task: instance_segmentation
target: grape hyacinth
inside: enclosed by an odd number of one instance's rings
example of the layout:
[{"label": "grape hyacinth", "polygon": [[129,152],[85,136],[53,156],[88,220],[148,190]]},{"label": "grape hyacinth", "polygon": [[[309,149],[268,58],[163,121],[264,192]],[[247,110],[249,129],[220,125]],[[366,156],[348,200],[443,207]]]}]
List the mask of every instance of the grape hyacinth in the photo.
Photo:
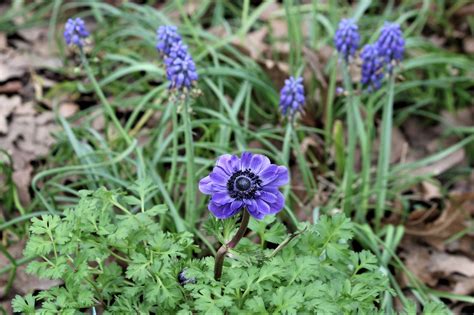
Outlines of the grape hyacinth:
[{"label": "grape hyacinth", "polygon": [[384,76],[383,71],[383,62],[379,52],[378,46],[375,44],[366,44],[361,53],[362,64],[361,83],[366,86],[368,86],[368,91],[374,91],[380,88]]},{"label": "grape hyacinth", "polygon": [[385,22],[378,39],[376,43],[378,47],[379,53],[384,59],[384,61],[388,66],[390,72],[392,66],[394,62],[400,62],[403,58],[405,43],[399,24],[393,23]]},{"label": "grape hyacinth", "polygon": [[163,55],[167,56],[170,54],[173,44],[180,43],[181,41],[181,36],[178,34],[176,26],[165,25],[159,27],[157,31],[157,42],[156,49]]},{"label": "grape hyacinth", "polygon": [[171,55],[165,59],[166,71],[167,77],[170,82],[169,89],[176,89],[180,90],[187,89],[191,88],[194,82],[198,80],[198,75],[196,71],[195,64],[190,54],[186,52],[185,54],[178,53]]},{"label": "grape hyacinth", "polygon": [[289,179],[288,171],[286,167],[272,164],[266,156],[258,154],[253,154],[249,152],[244,152],[240,158],[234,155],[226,154],[219,157],[215,166],[209,175],[200,180],[199,185],[199,190],[203,193],[211,196],[208,208],[214,216],[220,219],[225,219],[231,217],[236,214],[244,208],[246,208],[251,216],[257,219],[263,219],[265,215],[275,214],[283,208],[285,201],[283,194],[277,188],[288,183]]},{"label": "grape hyacinth", "polygon": [[67,20],[65,25],[64,36],[67,45],[75,45],[79,47],[83,47],[83,40],[89,36],[89,33],[86,28],[85,23],[81,18],[71,18]]},{"label": "grape hyacinth", "polygon": [[293,116],[296,112],[301,111],[305,102],[303,81],[302,77],[295,78],[290,76],[285,82],[284,86],[280,92],[280,106],[282,114],[285,115],[288,113],[288,109],[290,109],[290,112]]},{"label": "grape hyacinth", "polygon": [[184,59],[188,53],[188,46],[186,45],[181,41],[178,42],[173,44],[172,43],[171,48],[170,48],[168,57],[173,58],[182,58]]},{"label": "grape hyacinth", "polygon": [[358,31],[358,27],[353,19],[342,19],[339,24],[336,32],[334,38],[334,43],[337,50],[341,55],[346,62],[349,60],[349,57],[354,57],[355,53],[359,46],[360,36]]}]

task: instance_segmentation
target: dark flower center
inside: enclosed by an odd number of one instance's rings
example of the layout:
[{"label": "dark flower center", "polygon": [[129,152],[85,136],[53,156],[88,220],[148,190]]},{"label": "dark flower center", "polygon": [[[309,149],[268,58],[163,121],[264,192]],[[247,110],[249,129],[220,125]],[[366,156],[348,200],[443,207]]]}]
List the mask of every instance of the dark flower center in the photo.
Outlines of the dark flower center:
[{"label": "dark flower center", "polygon": [[257,191],[261,190],[261,181],[258,175],[256,175],[249,169],[242,171],[238,171],[233,174],[230,178],[227,183],[227,189],[231,197],[238,200],[249,199],[253,199],[255,196]]},{"label": "dark flower center", "polygon": [[249,189],[251,185],[251,181],[248,178],[244,177],[240,177],[236,180],[235,185],[235,187],[240,191],[245,191]]}]

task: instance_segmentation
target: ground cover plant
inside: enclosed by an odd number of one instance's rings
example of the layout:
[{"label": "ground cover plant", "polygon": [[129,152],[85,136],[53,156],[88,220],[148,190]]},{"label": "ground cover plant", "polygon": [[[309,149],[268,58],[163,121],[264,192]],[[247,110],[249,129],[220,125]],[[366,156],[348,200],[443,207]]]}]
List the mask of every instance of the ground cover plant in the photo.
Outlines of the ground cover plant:
[{"label": "ground cover plant", "polygon": [[472,313],[474,270],[472,223],[473,207],[473,57],[474,20],[469,2],[418,1],[338,3],[314,1],[247,1],[106,2],[98,1],[15,2],[1,7],[0,30],[1,69],[0,82],[0,184],[0,252],[0,296],[4,313],[209,313],[233,313],[414,314]]}]

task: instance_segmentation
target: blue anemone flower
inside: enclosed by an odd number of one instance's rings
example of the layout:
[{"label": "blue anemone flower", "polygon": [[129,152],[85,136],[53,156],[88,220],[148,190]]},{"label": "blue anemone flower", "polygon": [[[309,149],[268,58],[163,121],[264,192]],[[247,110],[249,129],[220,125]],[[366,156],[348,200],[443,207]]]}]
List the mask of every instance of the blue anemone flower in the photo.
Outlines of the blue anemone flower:
[{"label": "blue anemone flower", "polygon": [[283,194],[279,191],[279,187],[288,183],[289,179],[288,171],[286,167],[272,164],[266,156],[258,154],[253,154],[249,152],[243,152],[240,158],[234,155],[226,154],[219,157],[215,166],[209,175],[200,180],[199,185],[199,190],[203,193],[211,196],[208,208],[213,215],[220,219],[226,219],[236,214],[244,208],[255,218],[261,220],[264,216],[277,213],[283,209],[285,202]]}]

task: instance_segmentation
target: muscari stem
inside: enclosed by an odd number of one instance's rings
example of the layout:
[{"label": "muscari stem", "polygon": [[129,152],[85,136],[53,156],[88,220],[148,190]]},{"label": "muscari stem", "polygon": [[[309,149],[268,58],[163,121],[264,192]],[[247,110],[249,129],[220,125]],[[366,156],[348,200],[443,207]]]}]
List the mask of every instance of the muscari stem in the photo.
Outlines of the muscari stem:
[{"label": "muscari stem", "polygon": [[185,130],[185,141],[186,163],[186,202],[185,217],[186,221],[190,226],[194,226],[195,218],[195,208],[194,206],[196,194],[195,189],[194,157],[194,150],[192,134],[192,125],[191,125],[188,100],[187,96],[183,103],[182,116],[183,121]]},{"label": "muscari stem", "polygon": [[112,107],[105,96],[100,86],[94,76],[91,69],[82,47],[79,47],[81,60],[86,70],[86,72],[93,86],[95,91],[103,105],[105,110],[115,126],[129,146],[133,142],[127,132],[125,131],[120,122],[116,116],[114,111]]},{"label": "muscari stem", "polygon": [[349,71],[349,64],[345,61],[343,64],[343,73],[344,87],[348,94],[346,101],[346,116],[347,124],[348,146],[347,157],[346,157],[344,173],[344,194],[343,211],[346,215],[350,215],[350,209],[352,198],[352,189],[354,174],[354,166],[356,142],[355,117],[355,113],[354,115],[355,108],[352,85],[352,80]]},{"label": "muscari stem", "polygon": [[381,131],[380,145],[377,169],[376,187],[378,190],[375,215],[376,227],[379,228],[381,223],[381,219],[384,214],[388,180],[391,149],[391,138],[393,119],[393,107],[395,76],[392,72],[389,77],[387,102],[385,104],[383,109]]},{"label": "muscari stem", "polygon": [[237,245],[244,235],[247,229],[249,221],[249,214],[247,209],[243,209],[241,224],[237,232],[234,236],[228,243],[221,246],[217,252],[215,260],[214,278],[218,281],[220,280],[222,273],[224,260],[228,250],[233,248]]}]

